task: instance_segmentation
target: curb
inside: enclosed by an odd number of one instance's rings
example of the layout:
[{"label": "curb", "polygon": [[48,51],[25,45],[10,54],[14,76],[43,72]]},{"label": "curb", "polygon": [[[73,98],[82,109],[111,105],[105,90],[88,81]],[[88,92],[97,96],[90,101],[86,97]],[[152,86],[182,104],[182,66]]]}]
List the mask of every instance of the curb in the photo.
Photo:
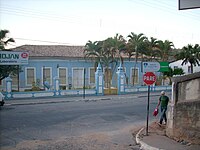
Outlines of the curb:
[{"label": "curb", "polygon": [[140,149],[143,150],[163,150],[165,149],[161,149],[154,147],[153,147],[147,144],[142,141],[140,135],[143,130],[144,130],[144,126],[143,129],[142,127],[136,135],[136,143],[140,145]]},{"label": "curb", "polygon": [[112,100],[109,98],[101,98],[99,99],[86,99],[72,100],[68,100],[54,101],[37,101],[33,102],[35,101],[27,102],[23,102],[9,103],[3,105],[8,106],[23,105],[30,105],[45,104],[58,103],[62,103],[75,102],[79,101],[92,102],[102,100],[103,101],[108,100]]},{"label": "curb", "polygon": [[[85,99],[71,100],[60,100],[56,101],[54,100],[44,101],[46,100],[42,101],[37,101],[31,100],[33,101],[29,100],[31,101],[20,102],[20,99],[19,102],[10,103],[6,103],[4,104],[5,106],[18,105],[30,105],[43,104],[58,103],[65,103],[69,102],[82,101],[89,102],[103,100],[101,101],[105,100],[103,101],[108,100],[119,99],[134,98],[138,98],[147,97],[147,95],[136,95],[126,96],[120,95],[123,97],[116,97],[112,98],[114,97],[108,98],[110,97],[94,98]],[[159,96],[156,94],[154,95],[152,96]]]}]

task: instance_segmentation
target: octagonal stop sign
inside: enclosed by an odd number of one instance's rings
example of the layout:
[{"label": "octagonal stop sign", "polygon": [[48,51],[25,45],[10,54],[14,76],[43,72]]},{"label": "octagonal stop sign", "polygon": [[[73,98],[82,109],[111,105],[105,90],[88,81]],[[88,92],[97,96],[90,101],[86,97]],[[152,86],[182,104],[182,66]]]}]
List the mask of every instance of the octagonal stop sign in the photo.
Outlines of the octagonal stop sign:
[{"label": "octagonal stop sign", "polygon": [[143,79],[144,83],[148,84],[146,85],[151,85],[155,83],[156,81],[156,75],[152,72],[147,72],[143,75]]}]

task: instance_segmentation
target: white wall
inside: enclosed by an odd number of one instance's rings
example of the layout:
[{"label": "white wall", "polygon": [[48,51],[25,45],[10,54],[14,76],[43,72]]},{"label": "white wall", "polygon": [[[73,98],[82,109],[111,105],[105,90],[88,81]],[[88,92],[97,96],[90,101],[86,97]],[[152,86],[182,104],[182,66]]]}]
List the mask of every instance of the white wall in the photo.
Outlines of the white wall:
[{"label": "white wall", "polygon": [[[181,66],[182,60],[178,60],[180,61],[176,61],[169,64],[169,65],[173,70],[174,68],[174,66],[178,66],[178,68],[182,68],[184,70],[185,74],[189,74],[188,70],[188,66],[190,66],[190,65],[188,62],[187,64],[182,66],[182,64]],[[200,72],[200,66],[196,65],[198,66],[194,66],[193,69],[194,74],[196,72]]]}]

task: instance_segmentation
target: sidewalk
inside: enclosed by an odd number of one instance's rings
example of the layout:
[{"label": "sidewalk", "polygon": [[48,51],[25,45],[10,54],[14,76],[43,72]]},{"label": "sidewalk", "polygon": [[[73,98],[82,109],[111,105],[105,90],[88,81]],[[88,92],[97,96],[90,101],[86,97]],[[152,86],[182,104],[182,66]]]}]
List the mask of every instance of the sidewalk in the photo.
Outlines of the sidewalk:
[{"label": "sidewalk", "polygon": [[153,123],[149,125],[149,130],[148,130],[149,135],[147,137],[146,134],[146,128],[142,128],[138,133],[136,136],[136,142],[141,145],[141,149],[148,150],[200,150],[200,145],[193,145],[189,143],[183,142],[184,144],[177,142],[174,140],[167,137],[165,133],[166,130],[164,129],[166,128],[165,125],[160,126],[155,122],[153,122]]},{"label": "sidewalk", "polygon": [[[3,105],[30,105],[39,104],[56,103],[72,102],[79,101],[90,101],[107,100],[117,100],[129,98],[134,98],[147,97],[147,94],[145,93],[134,93],[136,94],[119,95],[113,95],[95,96],[88,96],[86,95],[84,99],[83,96],[69,96],[51,97],[47,97],[29,98],[19,98],[15,99],[5,100],[5,104]],[[150,95],[154,96],[159,96],[160,92],[155,92]]]},{"label": "sidewalk", "polygon": [[57,103],[65,103],[69,102],[84,101],[89,101],[106,100],[110,100],[109,98],[96,96],[97,97],[89,96],[84,98],[82,97],[74,96],[76,97],[51,97],[37,98],[17,99],[7,100],[5,101],[5,105],[29,105],[40,104]]}]

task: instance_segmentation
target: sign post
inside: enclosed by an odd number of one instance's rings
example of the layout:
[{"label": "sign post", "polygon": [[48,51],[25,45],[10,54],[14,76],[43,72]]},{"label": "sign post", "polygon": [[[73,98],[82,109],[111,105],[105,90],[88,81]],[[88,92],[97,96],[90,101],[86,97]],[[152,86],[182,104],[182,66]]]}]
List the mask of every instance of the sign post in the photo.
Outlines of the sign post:
[{"label": "sign post", "polygon": [[84,67],[84,79],[83,92],[83,99],[85,99],[85,79],[86,73],[86,69]]},{"label": "sign post", "polygon": [[148,135],[148,125],[149,123],[148,124],[149,120],[149,105],[150,101],[149,103],[150,99],[149,101],[150,97],[150,85],[148,85],[148,97],[147,108],[147,112],[146,125],[146,135]]},{"label": "sign post", "polygon": [[146,83],[148,86],[148,96],[147,111],[147,121],[146,124],[147,122],[146,127],[146,135],[148,135],[148,128],[149,114],[149,106],[150,92],[150,85],[154,84],[156,81],[156,75],[152,72],[148,72],[143,75],[143,79],[144,83]]}]

